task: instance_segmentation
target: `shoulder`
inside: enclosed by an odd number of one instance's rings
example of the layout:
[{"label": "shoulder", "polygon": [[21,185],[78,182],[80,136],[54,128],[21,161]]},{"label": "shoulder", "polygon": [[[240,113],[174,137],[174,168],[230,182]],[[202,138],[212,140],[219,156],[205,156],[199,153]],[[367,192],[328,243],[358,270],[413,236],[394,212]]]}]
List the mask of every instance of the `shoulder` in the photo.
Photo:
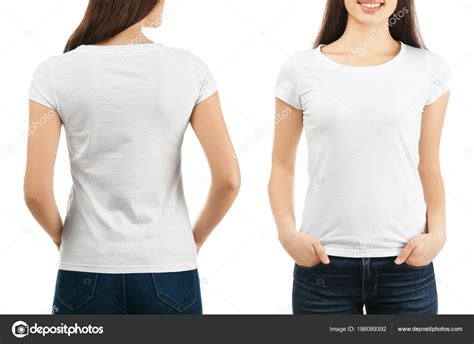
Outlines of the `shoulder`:
[{"label": "shoulder", "polygon": [[174,47],[162,45],[160,45],[160,52],[172,55],[179,57],[191,58],[192,54],[193,55],[191,51],[190,50]]},{"label": "shoulder", "polygon": [[62,60],[62,55],[55,55],[57,56],[52,56],[38,63],[34,71],[33,76],[33,80],[45,82],[52,82],[54,75],[55,75],[59,65],[60,65]]},{"label": "shoulder", "polygon": [[61,55],[55,55],[57,56],[52,56],[40,62],[37,66],[36,71],[47,71],[53,69],[56,64],[57,64],[59,59]]},{"label": "shoulder", "polygon": [[296,66],[303,65],[314,59],[315,53],[315,49],[307,49],[309,50],[299,51],[294,53],[285,60],[284,65],[292,65],[296,67]]},{"label": "shoulder", "polygon": [[447,61],[440,55],[434,52],[427,49],[414,47],[407,45],[406,50],[407,56],[413,61],[426,66],[433,71],[441,70],[445,70],[449,69],[449,65]]},{"label": "shoulder", "polygon": [[309,50],[299,51],[286,58],[283,63],[280,70],[280,77],[293,78],[298,78],[303,72],[303,74],[308,70],[313,70],[317,65],[314,58],[315,56],[315,52],[314,48]]},{"label": "shoulder", "polygon": [[192,69],[195,73],[199,74],[203,73],[207,73],[208,67],[206,63],[203,59],[196,55],[190,50],[180,48],[163,46],[163,51],[171,57],[174,61],[178,62],[182,65]]},{"label": "shoulder", "polygon": [[162,47],[162,52],[171,55],[176,58],[181,58],[189,62],[190,63],[194,63],[202,61],[199,57],[189,50],[175,47],[163,46]]},{"label": "shoulder", "polygon": [[77,60],[78,53],[75,49],[66,53],[51,56],[39,63],[37,67],[37,72],[57,72],[57,71],[65,68],[69,68],[71,62]]}]

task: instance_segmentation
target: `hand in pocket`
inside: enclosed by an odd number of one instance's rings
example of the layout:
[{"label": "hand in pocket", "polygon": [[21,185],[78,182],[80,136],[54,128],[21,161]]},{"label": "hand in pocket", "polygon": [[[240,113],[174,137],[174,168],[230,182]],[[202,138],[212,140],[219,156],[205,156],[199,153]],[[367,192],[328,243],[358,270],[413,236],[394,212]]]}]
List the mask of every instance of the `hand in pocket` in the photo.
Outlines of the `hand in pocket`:
[{"label": "hand in pocket", "polygon": [[431,233],[425,233],[417,236],[408,242],[404,249],[394,262],[399,265],[405,263],[411,266],[418,267],[429,265],[443,248],[445,242],[445,238]]},{"label": "hand in pocket", "polygon": [[320,242],[314,237],[304,233],[294,231],[280,236],[280,241],[285,249],[297,264],[303,267],[311,267],[315,266],[321,262],[328,265],[330,262],[329,258]]}]

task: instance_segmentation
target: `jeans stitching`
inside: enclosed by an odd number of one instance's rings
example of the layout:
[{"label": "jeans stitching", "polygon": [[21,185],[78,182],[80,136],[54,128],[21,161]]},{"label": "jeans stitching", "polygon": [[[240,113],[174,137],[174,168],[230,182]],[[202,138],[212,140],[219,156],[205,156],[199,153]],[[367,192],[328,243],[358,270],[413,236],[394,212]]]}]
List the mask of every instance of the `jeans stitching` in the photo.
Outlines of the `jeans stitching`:
[{"label": "jeans stitching", "polygon": [[320,262],[319,262],[315,265],[310,267],[302,266],[296,263],[294,264],[298,265],[296,266],[303,270],[307,270],[311,271],[311,270],[316,268],[322,264],[321,260]]},{"label": "jeans stitching", "polygon": [[378,285],[378,260],[377,263],[375,265],[375,281],[374,292],[372,296],[373,297],[375,297],[377,294],[379,290]]},{"label": "jeans stitching", "polygon": [[75,307],[73,307],[71,303],[64,301],[64,299],[58,294],[58,300],[63,304],[69,309],[72,311],[74,311],[93,299],[94,299],[95,295],[95,291],[98,277],[98,273],[96,273],[95,276],[94,284],[92,288],[92,294],[84,301],[79,305]]},{"label": "jeans stitching", "polygon": [[363,258],[359,260],[360,264],[360,271],[362,283],[362,288],[361,292],[362,296],[362,304],[365,304],[365,272],[365,268]]},{"label": "jeans stitching", "polygon": [[126,287],[125,274],[122,274],[123,291],[124,301],[124,310],[125,314],[128,314],[127,305],[126,291]]},{"label": "jeans stitching", "polygon": [[104,294],[99,291],[96,292],[101,295],[106,301],[115,307],[115,308],[119,310],[124,314],[126,314],[125,310],[119,305],[112,300]]},{"label": "jeans stitching", "polygon": [[[158,299],[165,303],[171,307],[179,312],[183,312],[188,309],[194,304],[197,302],[197,298],[194,294],[194,296],[190,301],[183,305],[176,305],[166,299],[168,296],[171,300],[172,298],[167,295],[168,294],[162,292],[160,293],[159,285],[157,281],[155,279],[154,274],[152,274],[153,282],[155,287],[155,291]],[[196,283],[195,278],[193,278],[193,282],[194,286],[190,291],[183,296],[183,298],[189,294],[193,292],[196,294]],[[162,297],[165,296],[165,298]]]},{"label": "jeans stitching", "polygon": [[405,262],[402,264],[405,265],[405,266],[414,270],[420,270],[428,268],[432,263],[426,264],[428,265],[418,266],[414,266],[409,264]]}]

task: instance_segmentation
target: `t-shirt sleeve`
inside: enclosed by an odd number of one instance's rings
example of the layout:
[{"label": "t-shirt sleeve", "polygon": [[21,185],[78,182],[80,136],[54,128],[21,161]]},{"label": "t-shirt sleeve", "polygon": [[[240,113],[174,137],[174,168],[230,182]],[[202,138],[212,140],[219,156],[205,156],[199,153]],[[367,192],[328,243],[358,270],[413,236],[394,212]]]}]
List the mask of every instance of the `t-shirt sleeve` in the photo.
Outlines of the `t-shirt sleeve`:
[{"label": "t-shirt sleeve", "polygon": [[48,60],[44,62],[39,65],[34,73],[30,86],[29,93],[29,99],[52,109],[57,110],[57,104],[54,90],[53,77],[53,73]]},{"label": "t-shirt sleeve", "polygon": [[281,68],[277,81],[275,92],[276,97],[286,103],[299,110],[302,110],[302,106],[298,89],[298,85],[295,66],[294,62],[292,57],[285,62]]},{"label": "t-shirt sleeve", "polygon": [[197,90],[196,101],[196,105],[204,101],[213,95],[217,92],[217,85],[215,80],[212,74],[206,64],[199,58],[195,58],[194,66],[194,70]]},{"label": "t-shirt sleeve", "polygon": [[429,105],[432,104],[448,91],[450,90],[451,86],[451,71],[449,66],[447,62],[441,57],[435,54],[431,53],[430,56],[430,74],[431,80],[429,93],[425,105]]}]

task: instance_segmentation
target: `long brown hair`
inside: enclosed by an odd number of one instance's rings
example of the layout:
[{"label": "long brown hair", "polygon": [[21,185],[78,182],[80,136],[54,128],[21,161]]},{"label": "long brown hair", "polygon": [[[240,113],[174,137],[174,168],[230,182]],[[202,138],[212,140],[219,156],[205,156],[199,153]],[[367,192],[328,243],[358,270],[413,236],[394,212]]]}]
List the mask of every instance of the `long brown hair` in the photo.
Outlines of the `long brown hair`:
[{"label": "long brown hair", "polygon": [[83,19],[69,39],[65,47],[64,52],[70,51],[81,45],[87,45],[101,42],[114,36],[147,17],[155,8],[159,4],[160,0],[90,0]]},{"label": "long brown hair", "polygon": [[[398,0],[396,9],[389,21],[389,28],[391,36],[396,40],[417,48],[426,48],[420,33],[415,9],[414,0]],[[348,14],[343,0],[327,0],[324,16],[319,34],[316,39],[313,47],[316,48],[321,44],[326,45],[334,42],[342,36],[346,28],[348,18]]]}]

